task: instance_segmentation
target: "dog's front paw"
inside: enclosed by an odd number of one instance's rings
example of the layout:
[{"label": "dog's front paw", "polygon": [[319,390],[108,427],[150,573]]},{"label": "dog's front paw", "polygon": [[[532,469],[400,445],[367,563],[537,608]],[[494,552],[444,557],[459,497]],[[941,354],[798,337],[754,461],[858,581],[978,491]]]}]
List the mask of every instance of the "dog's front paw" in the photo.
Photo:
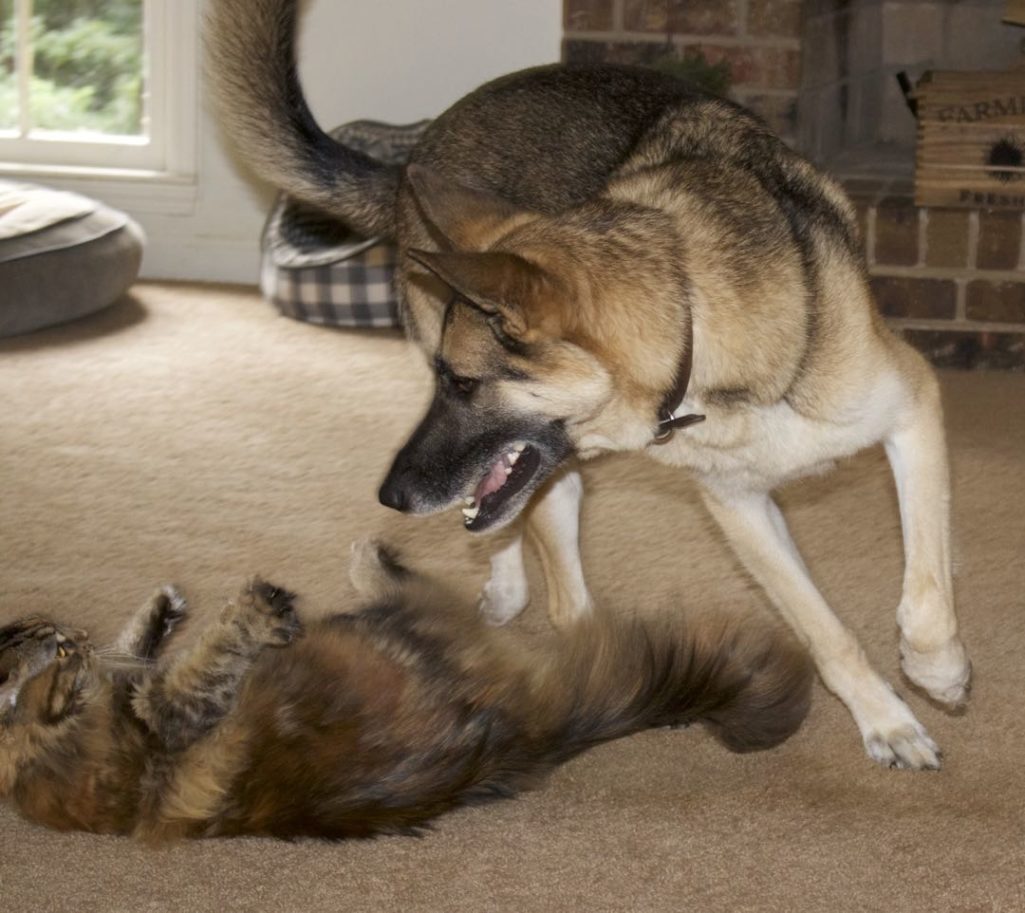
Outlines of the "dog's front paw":
[{"label": "dog's front paw", "polygon": [[525,578],[508,577],[502,578],[492,577],[484,586],[478,601],[478,610],[485,623],[494,626],[503,626],[519,615],[529,603],[529,590]]},{"label": "dog's front paw", "polygon": [[942,754],[938,746],[907,706],[897,695],[890,692],[892,700],[878,718],[867,725],[860,725],[866,750],[871,759],[888,768],[919,770],[937,770],[941,768]]},{"label": "dog's front paw", "polygon": [[900,647],[902,671],[910,681],[924,690],[935,700],[952,708],[958,708],[966,703],[970,689],[971,665],[965,647],[956,636],[939,649],[928,651],[916,651],[903,638]]},{"label": "dog's front paw", "polygon": [[865,738],[865,747],[870,757],[879,764],[893,769],[939,770],[942,762],[942,752],[921,725],[903,727],[883,733],[872,733]]},{"label": "dog's front paw", "polygon": [[281,646],[292,642],[301,632],[302,626],[294,607],[295,594],[259,578],[254,578],[243,589],[238,600],[239,620],[245,625],[256,640],[271,646]]}]

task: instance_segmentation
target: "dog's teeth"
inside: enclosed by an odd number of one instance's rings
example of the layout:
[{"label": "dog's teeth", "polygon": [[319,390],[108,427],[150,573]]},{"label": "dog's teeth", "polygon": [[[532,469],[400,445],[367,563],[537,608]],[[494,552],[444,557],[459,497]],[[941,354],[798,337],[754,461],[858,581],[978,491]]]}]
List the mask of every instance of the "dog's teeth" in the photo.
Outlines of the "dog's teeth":
[{"label": "dog's teeth", "polygon": [[515,465],[520,456],[520,452],[513,450],[505,455],[506,460],[510,466]]},{"label": "dog's teeth", "polygon": [[471,496],[466,496],[463,499],[464,503],[467,507],[471,507],[475,504],[475,499]]},{"label": "dog's teeth", "polygon": [[522,443],[517,443],[513,445],[513,450],[518,453],[522,453],[525,449],[526,445]]},{"label": "dog's teeth", "polygon": [[510,475],[512,471],[512,467],[508,465],[504,465],[502,468],[506,476]]},{"label": "dog's teeth", "polygon": [[475,519],[479,512],[479,507],[469,507],[461,509],[467,523]]}]

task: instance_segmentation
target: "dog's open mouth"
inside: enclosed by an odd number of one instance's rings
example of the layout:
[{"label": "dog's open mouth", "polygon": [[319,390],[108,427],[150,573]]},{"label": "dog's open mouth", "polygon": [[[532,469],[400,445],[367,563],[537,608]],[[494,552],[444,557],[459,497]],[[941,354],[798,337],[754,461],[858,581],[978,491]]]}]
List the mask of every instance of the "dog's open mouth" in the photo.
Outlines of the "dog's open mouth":
[{"label": "dog's open mouth", "polygon": [[471,531],[481,531],[500,519],[508,502],[527,485],[540,468],[541,460],[539,451],[530,445],[520,442],[513,444],[501,454],[475,488],[473,495],[465,498],[467,505],[462,511],[466,528]]}]

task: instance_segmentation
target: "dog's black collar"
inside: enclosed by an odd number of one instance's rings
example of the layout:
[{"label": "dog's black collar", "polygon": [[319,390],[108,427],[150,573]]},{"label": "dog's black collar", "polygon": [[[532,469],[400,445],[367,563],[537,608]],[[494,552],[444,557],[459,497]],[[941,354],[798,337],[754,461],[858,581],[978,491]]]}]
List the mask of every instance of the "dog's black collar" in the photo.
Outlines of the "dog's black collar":
[{"label": "dog's black collar", "polygon": [[676,410],[681,406],[688,388],[692,367],[692,356],[693,336],[686,341],[676,376],[674,385],[661,404],[658,414],[659,420],[654,436],[654,443],[663,444],[670,440],[675,430],[704,421],[707,416],[700,414],[675,415]]}]

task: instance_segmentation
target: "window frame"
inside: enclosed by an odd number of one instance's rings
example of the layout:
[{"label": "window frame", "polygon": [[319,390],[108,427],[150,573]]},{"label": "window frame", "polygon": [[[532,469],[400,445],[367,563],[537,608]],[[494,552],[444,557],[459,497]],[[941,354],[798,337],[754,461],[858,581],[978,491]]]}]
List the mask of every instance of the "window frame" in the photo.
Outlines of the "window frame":
[{"label": "window frame", "polygon": [[[0,176],[50,177],[86,181],[108,180],[132,182],[149,181],[171,185],[191,183],[195,176],[198,48],[198,0],[144,0],[144,18],[148,135],[140,138],[84,139],[72,133],[43,131],[27,136],[0,132]],[[16,0],[16,16],[27,0]],[[24,46],[19,42],[19,59],[24,53]]]}]

